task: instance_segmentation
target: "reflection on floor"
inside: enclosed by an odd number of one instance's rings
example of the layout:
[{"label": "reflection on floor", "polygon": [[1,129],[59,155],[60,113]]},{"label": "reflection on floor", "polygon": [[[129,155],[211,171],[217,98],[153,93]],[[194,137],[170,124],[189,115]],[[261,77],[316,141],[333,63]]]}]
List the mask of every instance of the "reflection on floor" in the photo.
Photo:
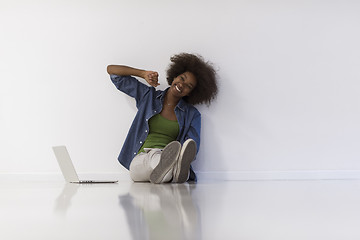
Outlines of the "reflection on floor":
[{"label": "reflection on floor", "polygon": [[182,239],[228,239],[293,239],[337,239],[360,239],[360,180],[334,180],[318,181],[240,181],[202,182],[195,184],[160,184],[121,182],[117,184],[97,184],[89,185],[67,184],[60,182],[0,182],[1,195],[0,202],[0,239],[108,239],[132,239],[136,240],[157,239]]}]

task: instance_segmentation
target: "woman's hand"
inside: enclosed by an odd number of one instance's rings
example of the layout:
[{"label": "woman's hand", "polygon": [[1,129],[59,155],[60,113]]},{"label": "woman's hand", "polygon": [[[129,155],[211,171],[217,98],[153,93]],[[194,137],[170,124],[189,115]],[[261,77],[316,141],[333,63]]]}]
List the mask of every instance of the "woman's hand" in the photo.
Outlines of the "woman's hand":
[{"label": "woman's hand", "polygon": [[143,77],[148,83],[149,84],[154,87],[156,87],[161,84],[158,83],[158,78],[159,74],[157,72],[151,71],[145,71],[144,73],[144,77]]},{"label": "woman's hand", "polygon": [[127,76],[129,75],[133,76],[140,77],[146,80],[151,86],[156,87],[161,84],[158,83],[158,78],[159,74],[157,72],[153,71],[148,71],[127,66],[123,65],[109,65],[107,68],[107,72],[110,74],[114,74],[122,76]]}]

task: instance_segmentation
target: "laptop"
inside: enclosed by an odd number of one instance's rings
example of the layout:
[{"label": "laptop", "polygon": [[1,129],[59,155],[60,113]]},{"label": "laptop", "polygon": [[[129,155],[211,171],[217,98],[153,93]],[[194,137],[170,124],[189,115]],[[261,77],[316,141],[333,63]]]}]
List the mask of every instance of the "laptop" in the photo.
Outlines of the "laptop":
[{"label": "laptop", "polygon": [[87,184],[98,183],[116,183],[119,181],[115,180],[108,181],[90,180],[79,180],[78,176],[75,169],[69,154],[66,148],[66,146],[53,146],[52,148],[53,150],[61,170],[66,182],[73,183]]}]

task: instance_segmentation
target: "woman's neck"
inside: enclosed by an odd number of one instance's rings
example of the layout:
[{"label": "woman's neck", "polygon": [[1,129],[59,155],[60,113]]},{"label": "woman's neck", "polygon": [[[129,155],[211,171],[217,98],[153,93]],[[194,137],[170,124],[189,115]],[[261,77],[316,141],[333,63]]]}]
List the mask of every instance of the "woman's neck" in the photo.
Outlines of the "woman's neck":
[{"label": "woman's neck", "polygon": [[168,90],[165,95],[164,104],[165,105],[172,106],[176,106],[180,100],[180,98],[173,96]]}]

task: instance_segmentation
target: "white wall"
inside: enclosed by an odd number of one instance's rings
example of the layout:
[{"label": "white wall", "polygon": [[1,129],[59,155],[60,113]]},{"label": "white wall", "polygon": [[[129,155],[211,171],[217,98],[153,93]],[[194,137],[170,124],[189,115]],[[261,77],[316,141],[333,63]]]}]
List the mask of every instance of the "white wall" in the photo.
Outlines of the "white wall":
[{"label": "white wall", "polygon": [[199,53],[216,65],[220,79],[220,91],[217,101],[209,107],[198,106],[202,113],[202,146],[194,167],[203,176],[210,173],[227,178],[251,177],[251,174],[280,173],[316,173],[327,171],[338,173],[354,173],[358,178],[360,171],[360,80],[360,13],[360,4],[356,1],[234,1],[185,1],[149,0],[95,1],[22,1],[2,0],[0,4],[0,145],[0,173],[60,173],[51,149],[51,145],[66,144],[79,172],[128,174],[117,162],[117,157],[136,110],[133,100],[116,90],[105,71],[108,64],[124,64],[160,72],[162,90],[166,87],[165,72],[171,55],[182,51]]}]

